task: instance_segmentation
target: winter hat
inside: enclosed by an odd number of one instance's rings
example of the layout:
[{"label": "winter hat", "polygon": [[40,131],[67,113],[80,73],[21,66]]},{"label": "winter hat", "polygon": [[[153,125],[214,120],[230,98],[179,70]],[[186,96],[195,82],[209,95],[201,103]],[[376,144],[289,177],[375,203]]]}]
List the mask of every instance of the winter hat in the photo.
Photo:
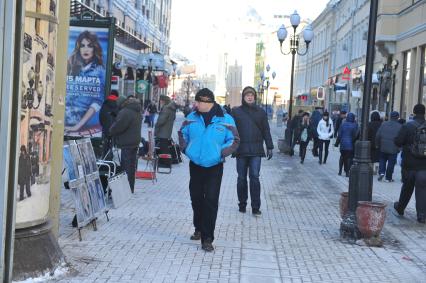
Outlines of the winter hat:
[{"label": "winter hat", "polygon": [[256,91],[253,87],[249,86],[247,86],[243,89],[242,94],[243,98],[246,94],[251,93],[256,96],[257,95]]},{"label": "winter hat", "polygon": [[425,106],[422,104],[419,104],[415,105],[413,109],[413,113],[417,115],[425,115]]},{"label": "winter hat", "polygon": [[166,102],[164,103],[167,104],[171,102],[170,96],[169,98],[167,95],[160,95],[160,101]]},{"label": "winter hat", "polygon": [[399,113],[396,111],[392,111],[390,114],[390,118],[395,120],[399,118]]},{"label": "winter hat", "polygon": [[207,88],[203,88],[196,93],[195,97],[195,101],[209,103],[213,103],[215,102],[215,98],[213,92]]}]

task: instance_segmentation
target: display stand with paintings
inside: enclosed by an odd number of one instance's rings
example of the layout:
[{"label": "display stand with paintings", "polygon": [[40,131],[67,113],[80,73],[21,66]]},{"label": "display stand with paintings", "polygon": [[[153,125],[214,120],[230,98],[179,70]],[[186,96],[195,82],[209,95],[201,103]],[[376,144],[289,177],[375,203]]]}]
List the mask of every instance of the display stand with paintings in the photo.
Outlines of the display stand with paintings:
[{"label": "display stand with paintings", "polygon": [[105,195],[102,186],[97,168],[96,159],[90,139],[85,139],[64,141],[63,151],[65,172],[69,181],[69,186],[72,192],[74,198],[77,222],[77,227],[80,241],[82,240],[81,235],[81,229],[88,224],[91,223],[95,232],[97,229],[96,220],[99,215],[104,212],[109,222],[108,212]]}]

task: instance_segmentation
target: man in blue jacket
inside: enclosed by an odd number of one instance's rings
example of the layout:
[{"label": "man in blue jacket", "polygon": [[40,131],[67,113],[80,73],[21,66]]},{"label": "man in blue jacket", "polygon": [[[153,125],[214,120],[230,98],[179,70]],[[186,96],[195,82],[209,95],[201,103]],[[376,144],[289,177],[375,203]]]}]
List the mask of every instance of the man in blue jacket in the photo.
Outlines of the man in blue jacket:
[{"label": "man in blue jacket", "polygon": [[193,211],[193,222],[195,227],[195,231],[191,238],[193,240],[201,240],[202,249],[209,252],[214,250],[212,243],[214,239],[214,232],[217,215],[220,189],[223,172],[223,164],[225,157],[233,153],[238,147],[240,139],[233,118],[222,109],[214,100],[214,94],[209,89],[205,88],[197,92],[195,97],[196,111],[191,112],[183,123],[179,133],[179,142],[183,152],[189,157],[190,180],[189,187]]}]

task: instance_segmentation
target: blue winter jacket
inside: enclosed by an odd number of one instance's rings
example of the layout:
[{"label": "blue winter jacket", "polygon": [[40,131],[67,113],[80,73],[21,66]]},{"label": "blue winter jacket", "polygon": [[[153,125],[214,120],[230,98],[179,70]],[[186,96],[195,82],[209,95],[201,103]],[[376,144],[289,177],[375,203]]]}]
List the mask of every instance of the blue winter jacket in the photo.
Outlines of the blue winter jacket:
[{"label": "blue winter jacket", "polygon": [[345,121],[339,128],[340,150],[354,150],[354,141],[356,140],[358,133],[358,126],[356,122],[355,121],[355,115],[352,113],[348,113],[347,117]]},{"label": "blue winter jacket", "polygon": [[240,141],[234,120],[229,114],[225,114],[223,110],[220,106],[215,104],[215,107],[211,110],[215,112],[210,124],[206,127],[203,117],[198,112],[191,112],[187,117],[178,133],[180,146],[189,159],[196,164],[203,167],[211,167],[223,162],[225,157],[233,153],[238,147]]}]

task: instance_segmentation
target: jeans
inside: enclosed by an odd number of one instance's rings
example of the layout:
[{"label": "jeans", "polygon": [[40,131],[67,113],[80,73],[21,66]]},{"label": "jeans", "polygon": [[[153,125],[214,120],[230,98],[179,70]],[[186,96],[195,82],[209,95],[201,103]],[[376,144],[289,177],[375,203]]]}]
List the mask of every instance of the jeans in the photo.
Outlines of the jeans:
[{"label": "jeans", "polygon": [[402,178],[403,184],[401,188],[400,196],[399,200],[398,209],[404,211],[411,198],[413,192],[415,187],[416,209],[418,215],[426,215],[426,170],[422,170],[418,171],[402,169]]},{"label": "jeans", "polygon": [[31,189],[30,191],[31,183],[31,179],[29,178],[28,177],[24,184],[20,184],[20,198],[18,199],[23,200],[24,198],[24,188],[27,195],[27,197],[31,197]]},{"label": "jeans", "polygon": [[239,206],[245,208],[247,204],[248,194],[247,172],[249,173],[250,185],[250,191],[251,205],[252,209],[259,209],[261,204],[260,195],[260,183],[259,179],[261,163],[261,156],[253,156],[251,157],[237,157],[237,171],[238,175],[237,184],[237,191],[239,203]]},{"label": "jeans", "polygon": [[136,147],[134,148],[122,148],[121,151],[121,165],[122,169],[126,172],[132,193],[134,192],[135,179],[135,175],[137,164],[137,156],[138,148]]},{"label": "jeans", "polygon": [[301,161],[304,161],[306,154],[307,147],[309,143],[309,140],[305,142],[301,141],[300,144],[299,150],[301,159]]},{"label": "jeans", "polygon": [[[326,162],[328,155],[330,140],[325,140],[319,139],[319,159],[320,163],[326,163]],[[324,154],[324,160],[323,157],[323,150],[325,151]]]},{"label": "jeans", "polygon": [[220,192],[220,188],[223,174],[223,163],[210,167],[203,167],[197,165],[191,161],[189,165],[190,173],[190,181],[189,186],[191,201],[193,212],[193,223],[196,231],[201,231],[201,238],[202,242],[207,239],[214,240],[214,232],[218,209],[218,204]]},{"label": "jeans", "polygon": [[[383,153],[385,152],[380,152],[379,161],[379,175],[385,175],[386,180],[392,180],[392,177],[397,159],[397,153],[393,154]],[[386,165],[387,162],[387,167]]]},{"label": "jeans", "polygon": [[317,157],[318,156],[319,144],[319,139],[318,137],[314,137],[313,140],[313,144],[312,153],[314,157]]},{"label": "jeans", "polygon": [[346,175],[348,175],[351,167],[352,166],[352,162],[354,155],[354,151],[352,150],[341,150],[341,154],[343,158],[344,172],[345,170]]}]

